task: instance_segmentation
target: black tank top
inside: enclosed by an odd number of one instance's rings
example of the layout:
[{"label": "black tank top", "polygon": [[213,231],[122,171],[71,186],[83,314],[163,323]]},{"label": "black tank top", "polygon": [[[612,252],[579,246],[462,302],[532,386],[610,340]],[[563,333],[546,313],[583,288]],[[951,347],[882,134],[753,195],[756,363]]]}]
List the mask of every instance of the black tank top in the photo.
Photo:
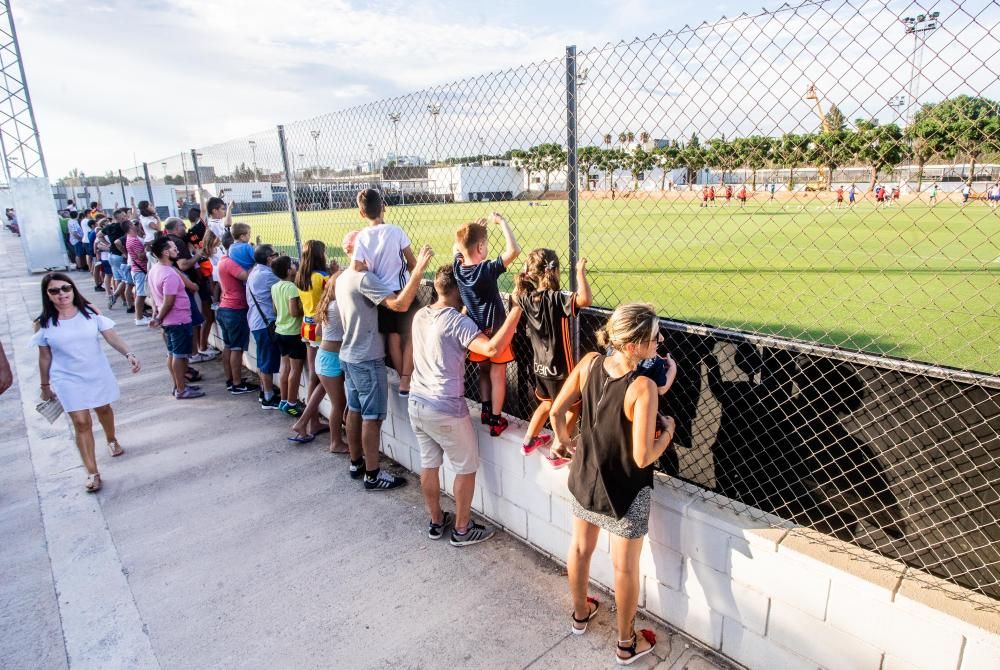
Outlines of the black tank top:
[{"label": "black tank top", "polygon": [[605,356],[596,356],[591,363],[586,385],[582,391],[582,420],[579,446],[572,460],[568,483],[571,493],[585,510],[622,519],[642,488],[653,486],[653,465],[641,469],[633,459],[632,440],[632,423],[624,413],[624,400],[629,385],[637,376],[634,371],[616,379],[611,377],[604,368]]}]

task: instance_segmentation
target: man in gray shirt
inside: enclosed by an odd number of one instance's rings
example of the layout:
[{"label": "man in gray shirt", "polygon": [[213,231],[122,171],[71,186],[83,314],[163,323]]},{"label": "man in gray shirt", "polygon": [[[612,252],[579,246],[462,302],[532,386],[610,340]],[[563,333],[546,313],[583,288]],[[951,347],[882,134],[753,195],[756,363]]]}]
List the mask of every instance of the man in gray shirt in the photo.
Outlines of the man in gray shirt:
[{"label": "man in gray shirt", "polygon": [[335,293],[343,324],[344,334],[339,357],[346,374],[345,387],[348,408],[347,437],[351,460],[350,477],[357,479],[364,475],[365,490],[389,490],[407,484],[405,479],[379,470],[380,426],[387,412],[388,392],[384,360],[385,348],[382,335],[378,331],[378,304],[396,312],[406,312],[414,300],[424,271],[433,255],[431,248],[426,245],[421,249],[409,280],[398,294],[370,271],[345,270],[336,281]]},{"label": "man in gray shirt", "polygon": [[456,512],[450,543],[455,546],[467,546],[488,540],[495,531],[471,520],[471,505],[479,463],[477,439],[464,396],[466,350],[490,358],[509,347],[522,311],[516,305],[490,339],[482,333],[473,320],[459,311],[463,305],[453,267],[448,265],[438,269],[434,280],[438,301],[418,311],[414,317],[412,328],[414,370],[409,397],[409,417],[421,451],[421,487],[430,518],[428,537],[438,540],[452,519],[440,506],[439,471],[445,453],[456,472],[454,487]]}]

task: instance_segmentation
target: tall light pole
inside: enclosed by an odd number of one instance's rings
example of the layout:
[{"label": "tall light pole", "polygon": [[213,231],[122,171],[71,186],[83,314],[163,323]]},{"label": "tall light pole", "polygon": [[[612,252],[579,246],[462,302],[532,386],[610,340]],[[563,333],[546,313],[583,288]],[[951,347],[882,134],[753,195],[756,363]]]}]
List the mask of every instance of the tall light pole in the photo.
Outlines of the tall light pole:
[{"label": "tall light pole", "polygon": [[315,175],[318,180],[319,168],[318,138],[321,134],[319,130],[311,130],[310,134],[314,142],[315,158]]},{"label": "tall light pole", "polygon": [[186,163],[185,159],[184,152],[181,152],[180,154],[182,169],[182,173],[184,184],[184,197],[185,203],[188,199],[188,181],[186,171]]},{"label": "tall light pole", "polygon": [[398,123],[401,118],[401,114],[396,112],[389,112],[388,117],[393,124],[394,146],[394,162],[397,167],[399,164],[398,135]]},{"label": "tall light pole", "polygon": [[256,160],[256,156],[255,152],[257,144],[255,140],[249,140],[248,143],[251,149],[252,153],[253,175],[253,181],[258,181],[258,170]]},{"label": "tall light pole", "polygon": [[297,153],[298,163],[301,167],[300,168],[302,172],[302,178],[304,179],[305,168],[304,167],[304,155],[303,153],[299,153],[298,155]]},{"label": "tall light pole", "polygon": [[922,63],[924,47],[929,34],[940,27],[940,12],[934,12],[927,15],[921,13],[915,17],[906,17],[901,20],[907,35],[912,34],[914,38],[914,43],[911,61],[911,71],[908,89],[909,97],[909,103],[905,121],[910,121],[915,113],[919,104],[918,100],[920,89],[920,80],[922,76]]},{"label": "tall light pole", "polygon": [[374,162],[374,148],[372,143],[368,143],[367,146],[369,153],[369,173],[375,173]]},{"label": "tall light pole", "polygon": [[167,164],[165,161],[160,163],[163,170],[164,176],[164,183],[166,186],[167,182]]},{"label": "tall light pole", "polygon": [[438,137],[438,125],[437,123],[438,117],[441,111],[441,105],[432,103],[427,105],[427,109],[432,117],[434,128],[435,156],[435,164],[440,161]]},{"label": "tall light pole", "polygon": [[484,138],[480,136],[478,137],[478,141],[480,145],[480,166],[484,166],[485,156],[485,152],[486,146]]}]

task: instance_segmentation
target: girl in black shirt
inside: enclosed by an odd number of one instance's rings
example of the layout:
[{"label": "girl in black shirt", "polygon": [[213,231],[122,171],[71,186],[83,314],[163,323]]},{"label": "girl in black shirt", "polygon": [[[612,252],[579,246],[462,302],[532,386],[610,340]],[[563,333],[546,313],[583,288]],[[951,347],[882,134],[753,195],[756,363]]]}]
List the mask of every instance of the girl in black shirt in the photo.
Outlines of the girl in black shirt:
[{"label": "girl in black shirt", "polygon": [[[535,379],[535,394],[539,404],[532,416],[522,446],[522,454],[527,455],[550,441],[549,435],[539,435],[548,417],[551,405],[568,374],[574,366],[570,332],[570,319],[576,316],[578,309],[592,305],[592,294],[586,278],[586,259],[580,259],[577,264],[577,291],[573,293],[560,291],[560,272],[558,255],[552,249],[534,249],[528,256],[525,271],[516,276],[515,301],[523,310],[523,319],[532,347],[532,366]],[[550,464],[557,468],[569,463],[571,454],[552,450],[547,458]],[[570,409],[567,423],[574,426],[578,413],[575,407]]]},{"label": "girl in black shirt", "polygon": [[559,448],[573,448],[565,413],[578,402],[582,405],[581,432],[570,469],[569,487],[573,497],[573,537],[567,561],[570,586],[574,606],[572,632],[581,635],[598,610],[599,602],[587,596],[590,561],[602,527],[611,534],[611,555],[615,570],[615,595],[619,636],[615,660],[626,665],[651,652],[656,639],[652,632],[644,629],[638,637],[633,627],[640,589],[639,557],[648,525],[654,465],[671,441],[675,428],[674,419],[657,415],[657,389],[653,380],[636,373],[640,362],[653,356],[660,340],[659,321],[651,304],[629,304],[618,307],[597,335],[602,351],[611,348],[611,355],[587,354],[569,375],[552,406],[550,416]]}]

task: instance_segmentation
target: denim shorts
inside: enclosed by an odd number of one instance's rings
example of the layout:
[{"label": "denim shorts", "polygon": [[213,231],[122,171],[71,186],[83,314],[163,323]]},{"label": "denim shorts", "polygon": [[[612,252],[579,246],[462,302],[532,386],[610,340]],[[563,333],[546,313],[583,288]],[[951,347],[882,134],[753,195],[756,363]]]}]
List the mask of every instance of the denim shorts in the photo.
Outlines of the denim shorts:
[{"label": "denim shorts", "polygon": [[246,351],[249,345],[250,332],[247,319],[248,308],[236,309],[219,307],[216,316],[225,348],[234,351]]},{"label": "denim shorts", "polygon": [[173,358],[184,359],[188,358],[192,355],[193,337],[193,331],[191,323],[163,326],[162,327],[168,352]]},{"label": "denim shorts", "polygon": [[100,263],[102,270],[106,275],[113,276],[113,271],[109,260],[101,260]]},{"label": "denim shorts", "polygon": [[266,328],[252,331],[252,333],[256,346],[256,358],[258,371],[263,374],[277,374],[280,370],[280,355],[277,344],[276,338],[272,340]]},{"label": "denim shorts", "polygon": [[345,387],[349,411],[361,414],[363,420],[371,420],[380,421],[385,419],[387,411],[388,395],[388,387],[384,359],[378,359],[355,364],[345,361],[341,361],[343,369],[346,374]]},{"label": "denim shorts", "polygon": [[195,293],[185,290],[191,306],[192,318],[192,325],[196,327],[202,325],[205,321],[204,317],[201,312],[199,303],[195,299]]},{"label": "denim shorts", "polygon": [[112,271],[112,275],[115,280],[121,282],[125,281],[124,273],[128,271],[128,266],[124,257],[116,254],[110,254],[110,263]]},{"label": "denim shorts", "polygon": [[78,258],[83,258],[85,255],[85,251],[83,241],[73,243],[74,252]]},{"label": "denim shorts", "polygon": [[340,377],[343,373],[339,352],[330,351],[319,349],[316,354],[315,362],[316,372],[318,375],[326,377]]},{"label": "denim shorts", "polygon": [[135,288],[135,292],[136,296],[143,297],[147,297],[146,283],[147,273],[143,272],[132,272],[132,277]]}]

